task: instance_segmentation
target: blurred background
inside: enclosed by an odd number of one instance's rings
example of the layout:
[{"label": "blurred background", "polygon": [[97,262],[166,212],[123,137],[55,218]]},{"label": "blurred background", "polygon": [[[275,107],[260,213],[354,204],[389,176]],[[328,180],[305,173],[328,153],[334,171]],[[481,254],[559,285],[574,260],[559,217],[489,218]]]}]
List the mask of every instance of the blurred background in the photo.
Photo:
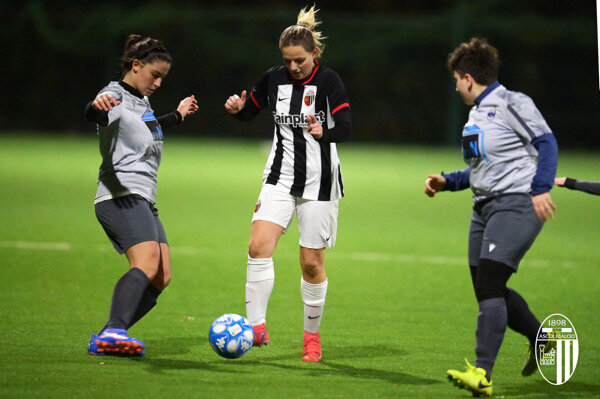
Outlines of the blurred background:
[{"label": "blurred background", "polygon": [[[595,1],[555,0],[416,0],[408,1],[374,0],[368,1],[346,0],[342,1],[317,1],[322,31],[328,37],[322,62],[338,71],[345,83],[351,99],[356,141],[369,142],[451,145],[457,143],[468,111],[454,91],[454,83],[445,66],[447,55],[461,42],[475,35],[487,37],[499,50],[502,63],[498,80],[511,90],[522,91],[533,98],[557,137],[561,148],[600,149],[600,102]],[[168,134],[204,137],[236,137],[272,139],[271,115],[264,113],[252,124],[237,123],[222,109],[227,96],[252,87],[270,66],[282,64],[277,41],[282,30],[295,22],[299,9],[313,3],[289,1],[146,1],[140,2],[35,0],[0,3],[0,20],[3,26],[0,42],[3,56],[0,131],[39,131],[57,134],[94,134],[95,126],[83,120],[83,108],[107,82],[119,78],[118,60],[127,34],[137,33],[162,39],[174,58],[174,64],[164,86],[150,99],[157,115],[172,111],[184,96],[195,94],[200,106],[199,114]]]}]

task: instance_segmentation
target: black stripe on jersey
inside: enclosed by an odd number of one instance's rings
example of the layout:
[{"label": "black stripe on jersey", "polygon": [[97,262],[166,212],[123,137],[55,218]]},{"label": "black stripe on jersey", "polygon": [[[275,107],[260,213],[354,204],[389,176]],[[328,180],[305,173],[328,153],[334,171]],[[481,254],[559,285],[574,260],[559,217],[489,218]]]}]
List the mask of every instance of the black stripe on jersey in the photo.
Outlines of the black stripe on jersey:
[{"label": "black stripe on jersey", "polygon": [[330,201],[332,180],[331,171],[331,144],[319,141],[321,160],[321,176],[320,187],[318,197],[318,201]]},{"label": "black stripe on jersey", "polygon": [[534,133],[525,122],[519,115],[515,109],[510,105],[508,105],[507,108],[524,128],[527,132],[532,140],[536,137]]},{"label": "black stripe on jersey", "polygon": [[[292,127],[294,146],[294,181],[289,194],[299,197],[302,197],[304,192],[306,181],[306,141],[302,127]],[[301,107],[303,99],[304,89],[304,85],[293,85],[292,98],[291,96],[289,115],[299,115],[301,112]]]},{"label": "black stripe on jersey", "polygon": [[344,190],[342,177],[341,172],[341,168],[339,164],[338,165],[338,177],[341,191],[341,195],[343,198],[344,194]]},{"label": "black stripe on jersey", "polygon": [[276,132],[277,140],[275,153],[273,161],[271,166],[271,170],[266,182],[266,184],[276,185],[279,179],[281,171],[283,156],[283,138],[281,134],[279,124],[275,124],[276,128]]}]

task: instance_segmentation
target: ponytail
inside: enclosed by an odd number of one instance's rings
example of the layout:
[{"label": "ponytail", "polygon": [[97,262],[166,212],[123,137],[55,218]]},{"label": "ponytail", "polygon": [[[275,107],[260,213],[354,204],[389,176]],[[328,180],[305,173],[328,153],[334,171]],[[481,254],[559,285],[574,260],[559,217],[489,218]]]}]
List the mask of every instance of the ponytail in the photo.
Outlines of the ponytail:
[{"label": "ponytail", "polygon": [[321,34],[323,33],[314,30],[321,22],[316,19],[316,13],[318,12],[313,5],[307,12],[306,7],[300,11],[298,15],[296,25],[293,25],[285,29],[280,36],[279,46],[280,50],[284,47],[295,45],[302,45],[306,51],[311,52],[317,48],[317,52],[315,56],[316,59],[320,58],[323,53],[325,46],[321,41],[326,38]]}]

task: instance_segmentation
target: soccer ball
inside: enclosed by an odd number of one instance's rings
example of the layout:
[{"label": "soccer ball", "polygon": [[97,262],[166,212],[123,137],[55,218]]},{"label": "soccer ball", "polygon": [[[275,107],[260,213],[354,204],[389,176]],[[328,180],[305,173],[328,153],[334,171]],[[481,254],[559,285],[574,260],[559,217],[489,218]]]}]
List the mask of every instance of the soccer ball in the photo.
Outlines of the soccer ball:
[{"label": "soccer ball", "polygon": [[249,351],[253,345],[254,333],[251,325],[248,320],[240,315],[231,313],[225,314],[216,319],[211,326],[209,332],[209,340],[212,347],[216,353],[223,357],[231,359],[240,357]]}]

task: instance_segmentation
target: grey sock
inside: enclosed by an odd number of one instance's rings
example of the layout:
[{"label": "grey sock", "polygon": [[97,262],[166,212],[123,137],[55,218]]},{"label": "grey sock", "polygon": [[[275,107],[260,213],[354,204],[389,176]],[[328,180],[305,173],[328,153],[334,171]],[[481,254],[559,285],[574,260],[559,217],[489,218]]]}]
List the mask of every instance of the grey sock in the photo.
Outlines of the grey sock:
[{"label": "grey sock", "polygon": [[493,298],[482,300],[479,304],[479,313],[477,322],[476,339],[477,339],[476,352],[477,357],[476,366],[482,368],[486,371],[486,377],[490,382],[493,367],[505,333],[507,325],[507,311],[506,300],[503,298]]}]

